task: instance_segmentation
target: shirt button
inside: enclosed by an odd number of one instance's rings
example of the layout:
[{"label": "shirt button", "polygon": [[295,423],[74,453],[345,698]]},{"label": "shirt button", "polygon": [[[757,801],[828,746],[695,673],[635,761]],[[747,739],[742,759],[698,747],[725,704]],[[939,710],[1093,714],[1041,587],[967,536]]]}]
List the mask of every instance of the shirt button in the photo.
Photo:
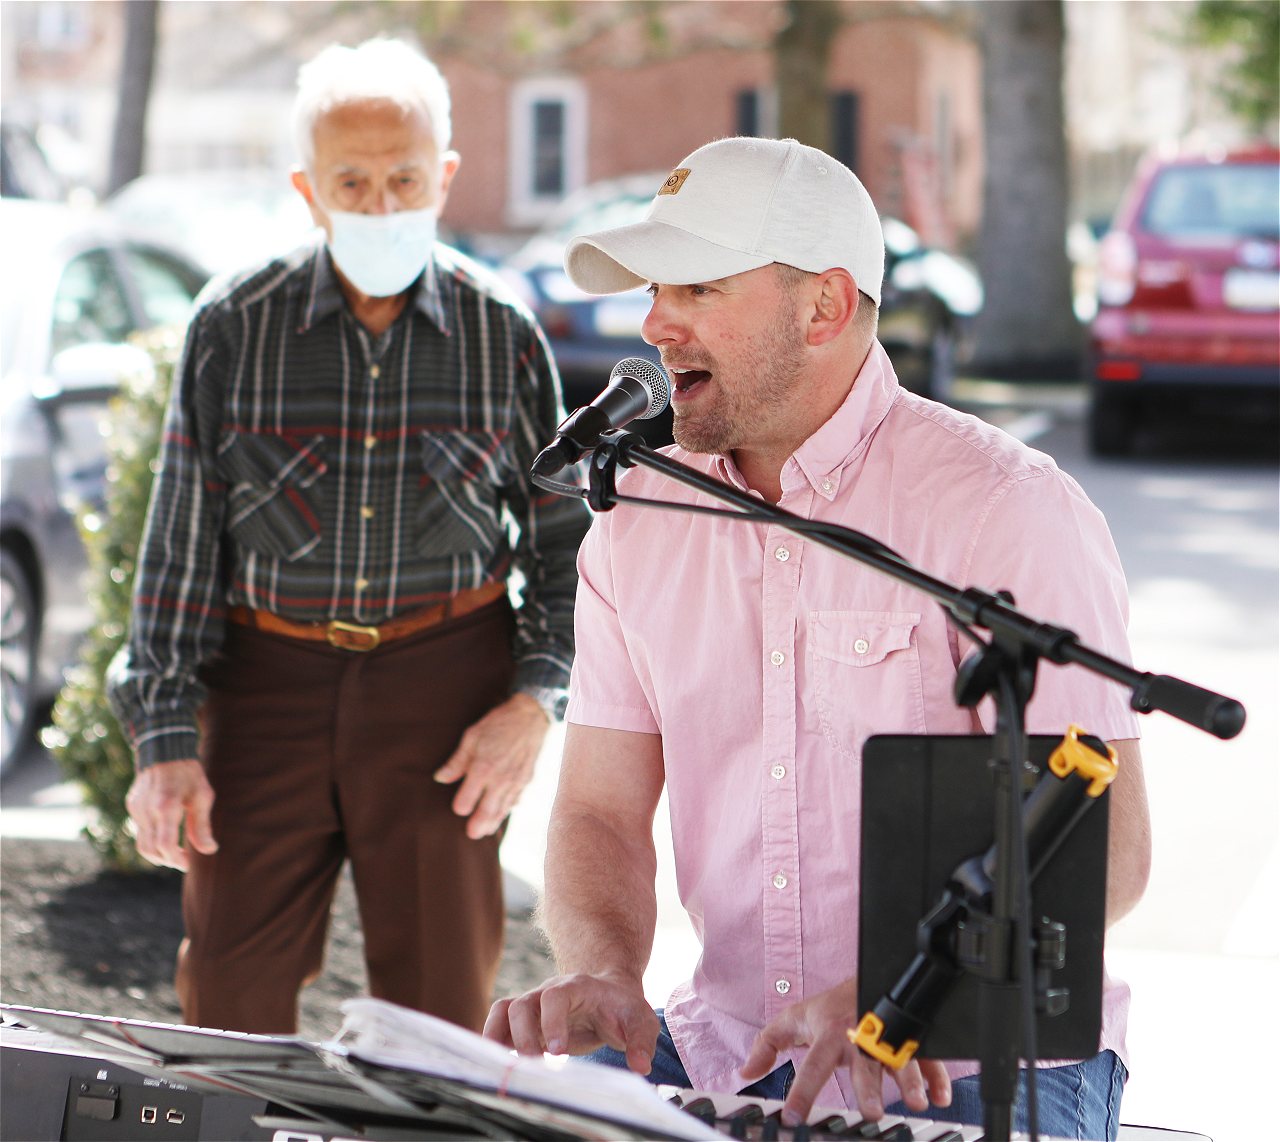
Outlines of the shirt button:
[{"label": "shirt button", "polygon": [[367,450],[371,450],[375,448],[377,443],[377,437],[371,434],[364,437],[364,446]]},{"label": "shirt button", "polygon": [[785,979],[780,979],[775,982],[775,990],[781,995],[787,995],[791,989],[791,985],[789,981]]},{"label": "shirt button", "polygon": [[786,562],[790,557],[789,549],[784,546],[780,546],[775,551],[774,555],[776,560],[780,562]]},{"label": "shirt button", "polygon": [[771,776],[776,780],[781,780],[786,774],[786,768],[780,764],[775,764],[771,770]]},{"label": "shirt button", "polygon": [[834,488],[834,484],[832,480],[828,479],[823,479],[821,482],[821,490],[826,493],[831,493]]},{"label": "shirt button", "polygon": [[770,658],[771,663],[776,666],[780,666],[785,663],[786,658],[785,653],[776,650],[771,653]]},{"label": "shirt button", "polygon": [[377,380],[380,376],[380,367],[376,364],[370,367],[369,374],[371,378]]},{"label": "shirt button", "polygon": [[857,638],[854,643],[854,649],[857,654],[866,654],[870,648],[870,644],[868,640],[864,638]]},{"label": "shirt button", "polygon": [[368,520],[373,518],[375,514],[375,509],[371,506],[365,505],[360,508],[360,514],[363,519]]},{"label": "shirt button", "polygon": [[785,888],[788,883],[788,879],[783,873],[779,872],[773,876],[772,881],[774,887],[780,890]]},{"label": "shirt button", "polygon": [[369,581],[365,578],[357,578],[354,584],[356,591],[366,591],[369,586]]}]

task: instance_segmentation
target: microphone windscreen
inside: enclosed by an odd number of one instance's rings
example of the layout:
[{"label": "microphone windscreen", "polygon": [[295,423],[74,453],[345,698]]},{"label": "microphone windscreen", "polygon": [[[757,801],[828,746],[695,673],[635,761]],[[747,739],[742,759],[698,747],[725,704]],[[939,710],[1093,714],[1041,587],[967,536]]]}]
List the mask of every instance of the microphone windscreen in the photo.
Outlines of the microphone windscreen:
[{"label": "microphone windscreen", "polygon": [[666,409],[670,401],[670,384],[668,376],[660,366],[650,360],[639,357],[629,357],[618,362],[611,371],[609,385],[614,384],[623,377],[630,377],[639,382],[650,396],[650,402],[647,410],[638,414],[635,419],[648,419],[658,416]]}]

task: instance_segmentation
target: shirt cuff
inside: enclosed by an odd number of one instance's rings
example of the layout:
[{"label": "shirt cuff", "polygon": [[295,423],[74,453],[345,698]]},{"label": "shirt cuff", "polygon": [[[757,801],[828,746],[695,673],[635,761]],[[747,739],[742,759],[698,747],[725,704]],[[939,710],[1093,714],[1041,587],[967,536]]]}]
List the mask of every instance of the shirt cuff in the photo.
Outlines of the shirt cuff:
[{"label": "shirt cuff", "polygon": [[137,736],[134,742],[137,769],[140,771],[156,764],[177,761],[199,759],[199,736],[197,731],[188,727],[172,727],[149,731]]}]

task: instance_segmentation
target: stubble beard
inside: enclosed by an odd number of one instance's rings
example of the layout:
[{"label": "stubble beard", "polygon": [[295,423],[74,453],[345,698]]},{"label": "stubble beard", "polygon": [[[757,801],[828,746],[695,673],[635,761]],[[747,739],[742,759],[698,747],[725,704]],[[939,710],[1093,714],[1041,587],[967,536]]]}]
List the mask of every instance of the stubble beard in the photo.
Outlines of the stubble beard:
[{"label": "stubble beard", "polygon": [[[735,370],[743,380],[733,388],[712,381],[717,386],[714,403],[696,413],[674,412],[673,435],[677,444],[688,452],[726,454],[752,442],[765,427],[770,414],[786,407],[801,386],[801,370],[806,342],[792,315],[783,308],[753,343]],[[691,364],[714,364],[710,360]]]}]

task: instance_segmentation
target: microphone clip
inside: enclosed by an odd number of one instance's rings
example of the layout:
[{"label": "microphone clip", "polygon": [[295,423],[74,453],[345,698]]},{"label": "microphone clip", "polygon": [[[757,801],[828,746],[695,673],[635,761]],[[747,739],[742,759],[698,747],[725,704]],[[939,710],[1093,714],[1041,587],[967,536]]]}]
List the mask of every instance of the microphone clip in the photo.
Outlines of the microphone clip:
[{"label": "microphone clip", "polygon": [[586,495],[587,503],[593,512],[611,511],[618,503],[616,488],[616,472],[619,464],[625,467],[635,466],[628,456],[629,449],[636,444],[643,444],[643,438],[637,433],[619,429],[602,433],[598,444],[591,454],[588,467],[588,485]]}]

